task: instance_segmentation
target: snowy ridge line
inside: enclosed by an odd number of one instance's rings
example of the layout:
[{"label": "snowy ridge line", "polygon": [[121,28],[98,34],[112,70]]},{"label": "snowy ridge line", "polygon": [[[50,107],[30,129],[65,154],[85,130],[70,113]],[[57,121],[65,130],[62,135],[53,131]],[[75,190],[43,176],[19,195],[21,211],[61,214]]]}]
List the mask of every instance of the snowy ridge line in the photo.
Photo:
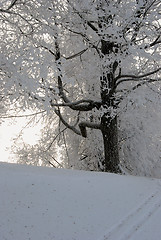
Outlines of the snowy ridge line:
[{"label": "snowy ridge line", "polygon": [[[97,240],[127,240],[131,238],[132,234],[133,234],[141,228],[145,223],[161,206],[161,195],[158,190],[156,191],[145,199],[142,203],[129,214],[116,225],[114,226],[106,233],[100,238]],[[128,225],[129,227],[126,226]]]}]

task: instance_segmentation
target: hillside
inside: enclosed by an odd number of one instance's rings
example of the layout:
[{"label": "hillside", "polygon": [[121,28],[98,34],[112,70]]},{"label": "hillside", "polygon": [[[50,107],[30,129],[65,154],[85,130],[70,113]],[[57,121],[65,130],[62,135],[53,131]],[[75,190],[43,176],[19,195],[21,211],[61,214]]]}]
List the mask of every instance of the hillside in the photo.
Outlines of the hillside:
[{"label": "hillside", "polygon": [[0,163],[0,240],[75,240],[135,240],[159,240],[161,235],[161,180],[129,176],[121,176],[113,174],[78,171],[28,166],[4,163]]}]

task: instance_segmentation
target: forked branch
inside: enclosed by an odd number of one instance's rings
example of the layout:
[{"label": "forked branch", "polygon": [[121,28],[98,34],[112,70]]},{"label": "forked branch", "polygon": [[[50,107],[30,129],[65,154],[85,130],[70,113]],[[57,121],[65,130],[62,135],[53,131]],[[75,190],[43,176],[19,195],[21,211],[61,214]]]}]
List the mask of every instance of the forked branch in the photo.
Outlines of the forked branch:
[{"label": "forked branch", "polygon": [[[145,78],[154,74],[160,71],[161,69],[161,67],[157,69],[148,73],[137,76],[138,75],[121,75],[116,78],[116,85],[117,87],[120,83],[130,81],[137,81],[141,79]],[[122,80],[120,80],[117,82],[118,79],[121,79]],[[143,80],[146,81],[146,79]],[[120,78],[125,78],[123,79]]]}]

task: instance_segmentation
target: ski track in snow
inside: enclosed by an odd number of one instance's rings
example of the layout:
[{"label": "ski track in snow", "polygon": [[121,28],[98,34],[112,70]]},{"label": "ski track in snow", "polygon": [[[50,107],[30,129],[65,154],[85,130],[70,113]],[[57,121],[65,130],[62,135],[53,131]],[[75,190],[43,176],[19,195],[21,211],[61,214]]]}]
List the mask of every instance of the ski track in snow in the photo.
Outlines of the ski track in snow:
[{"label": "ski track in snow", "polygon": [[129,214],[110,230],[106,233],[104,234],[102,238],[99,238],[99,240],[127,240],[131,239],[131,236],[137,232],[160,207],[161,209],[161,195],[159,189],[152,194],[147,197],[140,205]]}]

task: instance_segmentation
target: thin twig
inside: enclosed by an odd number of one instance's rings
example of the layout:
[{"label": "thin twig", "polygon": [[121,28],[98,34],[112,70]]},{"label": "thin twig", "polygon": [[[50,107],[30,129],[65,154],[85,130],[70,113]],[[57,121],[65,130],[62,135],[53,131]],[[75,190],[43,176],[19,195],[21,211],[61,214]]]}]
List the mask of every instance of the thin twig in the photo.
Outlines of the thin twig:
[{"label": "thin twig", "polygon": [[45,112],[47,112],[45,110],[43,111],[30,114],[20,115],[15,115],[5,116],[1,116],[0,118],[6,119],[9,118],[18,118],[29,117],[33,116],[44,113]]}]

